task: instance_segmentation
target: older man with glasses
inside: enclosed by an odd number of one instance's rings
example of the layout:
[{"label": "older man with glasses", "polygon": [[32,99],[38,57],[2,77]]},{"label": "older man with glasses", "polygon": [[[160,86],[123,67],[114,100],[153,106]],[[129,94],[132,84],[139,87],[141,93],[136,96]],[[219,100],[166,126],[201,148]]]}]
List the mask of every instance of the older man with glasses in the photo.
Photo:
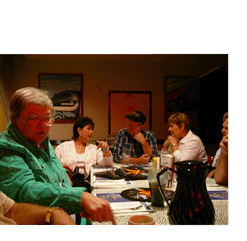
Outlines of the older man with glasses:
[{"label": "older man with glasses", "polygon": [[[74,214],[83,212],[85,217],[91,220],[101,222],[106,221],[110,221],[115,225],[115,221],[113,213],[108,202],[98,198],[87,192],[85,187],[76,187],[72,188],[70,182],[62,165],[58,159],[49,141],[49,130],[54,121],[53,114],[53,107],[52,102],[45,91],[30,87],[17,90],[14,94],[10,103],[11,119],[7,127],[7,131],[0,133],[0,190],[9,197],[17,202],[38,204],[38,205],[63,208],[68,214]],[[84,220],[84,224],[91,223]]]}]

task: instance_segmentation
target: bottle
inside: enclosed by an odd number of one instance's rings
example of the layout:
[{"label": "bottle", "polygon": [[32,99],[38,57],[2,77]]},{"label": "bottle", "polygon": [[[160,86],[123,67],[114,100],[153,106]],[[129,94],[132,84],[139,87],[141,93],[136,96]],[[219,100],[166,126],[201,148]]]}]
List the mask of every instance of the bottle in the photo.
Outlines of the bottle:
[{"label": "bottle", "polygon": [[164,200],[162,194],[161,194],[159,189],[157,180],[156,176],[160,169],[159,166],[159,158],[155,157],[154,157],[152,162],[151,163],[151,167],[148,172],[148,180],[151,192],[151,205],[159,207],[164,207]]}]

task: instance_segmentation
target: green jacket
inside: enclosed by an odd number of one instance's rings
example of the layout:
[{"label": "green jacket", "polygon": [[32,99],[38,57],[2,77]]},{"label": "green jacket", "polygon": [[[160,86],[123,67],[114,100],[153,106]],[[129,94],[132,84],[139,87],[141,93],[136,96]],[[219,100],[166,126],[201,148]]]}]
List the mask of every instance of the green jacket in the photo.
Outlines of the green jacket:
[{"label": "green jacket", "polygon": [[[49,141],[49,137],[46,138],[42,144],[44,148],[44,151],[28,141],[10,121],[7,127],[7,131],[0,133],[0,190],[17,202],[32,203],[45,206],[56,206],[61,207],[66,210],[69,214],[79,213],[83,211],[81,207],[81,195],[87,188],[79,187],[72,187],[67,177],[66,172],[58,158],[56,156],[52,146]],[[60,182],[65,188],[61,187]]]}]

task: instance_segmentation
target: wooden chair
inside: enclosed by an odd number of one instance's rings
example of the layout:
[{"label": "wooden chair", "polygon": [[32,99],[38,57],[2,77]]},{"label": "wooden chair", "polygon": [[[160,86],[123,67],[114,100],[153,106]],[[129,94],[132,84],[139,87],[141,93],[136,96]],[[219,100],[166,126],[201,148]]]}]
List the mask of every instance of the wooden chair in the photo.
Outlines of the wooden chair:
[{"label": "wooden chair", "polygon": [[111,151],[112,151],[114,143],[114,142],[116,135],[117,134],[110,134],[105,136],[105,140],[108,144]]}]

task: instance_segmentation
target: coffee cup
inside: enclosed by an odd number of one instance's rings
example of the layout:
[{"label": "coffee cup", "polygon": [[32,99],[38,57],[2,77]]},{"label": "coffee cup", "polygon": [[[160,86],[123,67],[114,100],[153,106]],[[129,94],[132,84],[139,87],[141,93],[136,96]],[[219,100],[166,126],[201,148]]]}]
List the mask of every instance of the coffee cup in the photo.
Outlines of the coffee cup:
[{"label": "coffee cup", "polygon": [[128,224],[131,225],[155,225],[155,221],[153,217],[146,215],[136,215],[129,217]]}]

